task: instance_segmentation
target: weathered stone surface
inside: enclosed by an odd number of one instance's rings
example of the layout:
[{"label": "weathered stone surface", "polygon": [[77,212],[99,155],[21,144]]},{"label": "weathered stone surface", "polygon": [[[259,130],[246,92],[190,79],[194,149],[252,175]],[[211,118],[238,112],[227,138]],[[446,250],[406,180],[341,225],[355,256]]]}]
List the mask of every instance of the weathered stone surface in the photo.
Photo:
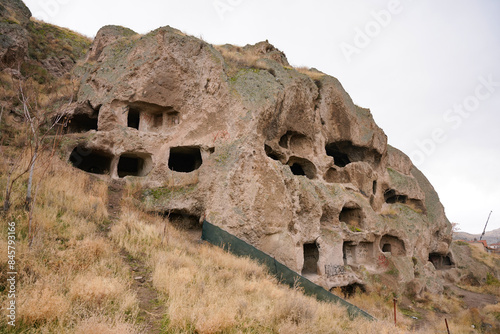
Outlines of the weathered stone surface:
[{"label": "weathered stone surface", "polygon": [[0,5],[0,70],[7,68],[17,69],[26,56],[28,51],[28,33],[25,28],[31,16],[31,13],[21,0],[5,0]]},{"label": "weathered stone surface", "polygon": [[28,34],[25,28],[16,23],[0,22],[0,70],[7,68],[18,68],[25,58],[28,51]]},{"label": "weathered stone surface", "polygon": [[[436,193],[428,181],[403,153],[387,145],[386,135],[375,123],[369,110],[356,106],[337,79],[313,70],[302,73],[290,67],[284,54],[267,42],[241,47],[226,45],[218,48],[169,27],[160,28],[146,35],[138,35],[125,28],[106,26],[98,33],[84,67],[78,101],[66,114],[76,121],[78,115],[87,115],[89,119],[98,118],[96,130],[91,120],[75,136],[77,144],[68,148],[73,164],[87,171],[140,183],[145,188],[140,199],[149,210],[187,217],[186,221],[206,219],[272,255],[291,268],[328,288],[364,282],[365,274],[390,273],[403,282],[409,282],[415,294],[421,294],[425,278],[437,270],[429,260],[430,252],[446,256],[451,239],[451,228]],[[430,289],[439,291],[439,284],[431,284]]]}]

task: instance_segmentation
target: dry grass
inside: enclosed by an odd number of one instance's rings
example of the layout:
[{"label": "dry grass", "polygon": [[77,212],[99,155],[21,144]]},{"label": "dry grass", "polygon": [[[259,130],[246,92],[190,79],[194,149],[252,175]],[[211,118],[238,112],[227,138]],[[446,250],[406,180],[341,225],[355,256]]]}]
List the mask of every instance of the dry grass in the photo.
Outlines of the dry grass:
[{"label": "dry grass", "polygon": [[74,334],[132,334],[139,333],[136,328],[132,325],[124,321],[115,321],[108,319],[104,317],[93,317],[80,322],[75,328]]},{"label": "dry grass", "polygon": [[305,67],[296,67],[295,69],[300,73],[304,74],[311,78],[314,81],[320,80],[322,78],[327,74],[322,73],[322,72]]},{"label": "dry grass", "polygon": [[[48,167],[47,173],[43,173],[43,162],[36,171],[34,180],[40,181],[33,221],[36,232],[32,248],[28,247],[27,230],[27,217],[23,205],[26,183],[26,178],[21,179],[15,186],[12,207],[8,217],[3,217],[0,228],[5,231],[7,221],[15,221],[17,234],[16,257],[18,275],[17,296],[18,307],[16,332],[37,333],[70,333],[86,331],[92,333],[128,333],[139,332],[135,323],[138,311],[138,301],[131,287],[130,274],[115,246],[99,234],[99,227],[107,220],[106,202],[108,185],[70,167],[58,159],[44,155],[40,161],[46,160]],[[0,256],[6,259],[6,247],[5,233],[0,240]],[[10,328],[6,326],[4,309],[0,321],[0,331],[8,333]],[[5,185],[5,173],[3,168],[0,178],[0,185]],[[1,295],[0,302],[5,305],[6,295]],[[2,273],[1,284],[6,281]]]},{"label": "dry grass", "polygon": [[471,250],[472,257],[483,263],[489,267],[494,268],[498,267],[500,264],[500,256],[497,254],[490,254],[485,251],[484,246],[480,243],[470,243],[468,244]]},{"label": "dry grass", "polygon": [[249,52],[245,52],[242,47],[222,45],[221,46],[215,45],[214,48],[221,53],[227,66],[228,66],[227,73],[228,77],[233,77],[241,69],[249,68],[266,69],[265,64],[261,63],[259,65],[260,56],[253,54]]},{"label": "dry grass", "polygon": [[210,333],[225,332],[232,333],[245,332],[268,333],[322,333],[337,332],[362,333],[395,333],[404,331],[384,321],[372,322],[359,319],[355,322],[350,321],[344,309],[332,304],[319,303],[315,299],[305,296],[299,291],[278,285],[275,279],[269,276],[263,268],[249,259],[236,257],[210,245],[192,243],[184,233],[170,226],[164,237],[164,222],[161,218],[148,216],[129,207],[124,213],[121,221],[114,225],[110,234],[114,241],[125,248],[134,256],[138,256],[147,261],[153,272],[153,285],[161,294],[167,310],[164,319],[164,327],[167,332],[178,333]]}]

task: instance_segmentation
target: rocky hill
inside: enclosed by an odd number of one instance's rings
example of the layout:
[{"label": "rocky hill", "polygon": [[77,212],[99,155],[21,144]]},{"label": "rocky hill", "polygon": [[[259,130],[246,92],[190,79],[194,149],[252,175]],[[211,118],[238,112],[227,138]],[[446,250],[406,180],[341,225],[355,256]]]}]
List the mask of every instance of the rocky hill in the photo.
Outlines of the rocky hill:
[{"label": "rocky hill", "polygon": [[[99,31],[83,64],[75,71],[82,77],[77,103],[63,111],[72,121],[68,131],[78,144],[68,147],[67,158],[78,168],[110,178],[139,182],[146,189],[140,198],[150,211],[178,216],[182,224],[198,226],[206,219],[273,256],[284,264],[328,289],[355,284],[365,284],[367,274],[379,274],[396,267],[401,282],[423,287],[428,277],[436,277],[442,262],[453,265],[453,256],[449,251],[451,228],[437,195],[427,180],[403,153],[387,145],[386,135],[375,123],[369,110],[356,106],[337,80],[316,70],[296,70],[289,65],[284,54],[266,41],[240,48],[228,45],[216,47],[169,27],[160,28],[146,35],[140,35],[123,27],[107,26]],[[443,285],[437,284],[426,288],[438,292]]]},{"label": "rocky hill", "polygon": [[[410,315],[419,302],[450,291],[450,284],[477,285],[498,283],[498,263],[466,245],[452,243],[452,229],[434,188],[404,153],[388,145],[386,135],[376,124],[369,110],[355,105],[338,80],[315,69],[297,69],[289,65],[286,55],[267,41],[242,47],[230,45],[215,46],[167,26],[143,35],[121,26],[104,26],[93,41],[67,30],[30,19],[30,13],[21,1],[9,0],[0,5],[2,109],[9,111],[1,124],[2,138],[1,186],[10,183],[11,159],[30,143],[30,135],[23,135],[23,102],[15,88],[28,82],[42,102],[37,107],[47,124],[59,120],[49,138],[55,138],[49,158],[58,158],[42,174],[47,181],[35,214],[40,225],[38,252],[26,252],[21,283],[25,291],[44,289],[26,296],[22,316],[27,326],[64,323],[68,331],[85,326],[79,319],[91,313],[89,304],[127,317],[113,320],[133,327],[138,307],[151,316],[151,299],[169,305],[163,327],[210,334],[226,328],[206,314],[200,315],[181,302],[195,303],[200,300],[207,305],[206,290],[227,287],[232,278],[229,273],[251,265],[238,263],[228,266],[217,260],[234,261],[204,246],[180,245],[178,229],[198,238],[205,219],[263,251],[310,280],[333,292],[367,291],[386,296],[382,304],[392,303],[392,296],[402,296]],[[248,307],[247,295],[221,305],[240,304],[225,311],[228,328],[244,328]],[[73,304],[64,304],[64,310],[53,317],[38,313],[26,306],[34,298],[62,303],[68,296]],[[253,293],[249,286],[272,284],[259,280],[266,275],[253,267],[244,271],[243,293]],[[285,315],[287,326],[312,326],[314,317],[299,307],[299,316]],[[18,193],[9,219],[28,219]],[[273,315],[271,332],[283,332],[281,315]],[[109,289],[84,287],[106,281],[121,293],[111,294]],[[32,282],[47,282],[63,272],[66,278],[53,287]],[[23,230],[25,241],[24,249],[31,249],[34,236]],[[126,282],[129,269],[142,275],[130,274],[144,285]],[[488,317],[473,322],[481,324],[494,318],[496,310],[489,310]],[[22,177],[16,192],[24,193],[28,181]],[[181,295],[165,277],[186,289]],[[102,280],[91,279],[86,268],[93,268],[93,273]],[[177,318],[172,313],[183,308],[187,312]],[[102,291],[99,298],[85,291]],[[198,266],[211,273],[196,273]],[[420,304],[418,312],[429,312]],[[183,307],[171,306],[177,300]],[[258,321],[250,326],[264,326]]]},{"label": "rocky hill", "polygon": [[[475,240],[473,239],[479,240],[481,236],[481,234],[473,234],[465,232],[460,231],[458,232],[454,232],[453,237],[454,240],[465,240],[470,241]],[[482,240],[487,240],[488,244],[499,243],[500,241],[500,229],[494,229],[496,230],[488,231],[483,236]]]},{"label": "rocky hill", "polygon": [[78,59],[87,52],[91,41],[87,38],[69,30],[31,19],[31,13],[21,0],[5,0],[0,5],[0,70],[11,69],[16,76],[16,71],[24,76],[33,77],[40,83],[47,83],[70,72]]}]

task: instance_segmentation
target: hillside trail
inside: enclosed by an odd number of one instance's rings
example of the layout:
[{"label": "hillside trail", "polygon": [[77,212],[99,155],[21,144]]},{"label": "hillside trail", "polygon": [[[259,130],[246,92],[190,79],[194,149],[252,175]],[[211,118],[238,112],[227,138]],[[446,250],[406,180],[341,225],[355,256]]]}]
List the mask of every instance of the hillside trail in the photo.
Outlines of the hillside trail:
[{"label": "hillside trail", "polygon": [[448,284],[447,287],[460,298],[461,298],[465,305],[469,308],[481,308],[487,305],[492,304],[496,304],[497,300],[496,296],[488,294],[477,293],[463,289],[452,284]]},{"label": "hillside trail", "polygon": [[[136,292],[139,303],[139,319],[143,320],[145,325],[143,333],[157,334],[162,333],[161,326],[162,319],[165,312],[165,308],[160,301],[158,293],[154,288],[152,284],[152,273],[144,261],[139,257],[133,257],[125,248],[120,248],[120,254],[128,266],[133,280],[132,289]],[[121,203],[124,191],[125,182],[120,180],[112,180],[108,186],[108,202],[107,207],[110,224],[105,231],[105,235],[109,238],[107,234],[111,228],[111,225],[120,219],[121,211]]]},{"label": "hillside trail", "polygon": [[[497,297],[493,295],[473,292],[461,288],[451,283],[448,283],[443,286],[447,289],[454,295],[461,299],[463,303],[463,307],[468,309],[477,308],[481,308],[487,305],[497,303]],[[415,320],[412,326],[412,330],[418,331],[419,330],[425,329],[430,317],[437,316],[443,319],[447,318],[449,323],[453,323],[455,320],[453,314],[447,314],[438,310],[430,310],[418,307],[412,307],[410,308],[422,315],[417,318],[412,318]],[[410,300],[406,300],[405,303],[407,306],[412,304]]]}]

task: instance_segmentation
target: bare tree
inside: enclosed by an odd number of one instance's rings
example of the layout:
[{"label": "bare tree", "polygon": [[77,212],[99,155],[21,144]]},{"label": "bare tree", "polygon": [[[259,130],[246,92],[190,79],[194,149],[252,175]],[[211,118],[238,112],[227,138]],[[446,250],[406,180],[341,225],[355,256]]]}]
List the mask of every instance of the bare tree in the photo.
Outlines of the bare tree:
[{"label": "bare tree", "polygon": [[[56,145],[61,134],[61,129],[58,128],[56,132],[52,131],[61,120],[63,116],[59,115],[52,119],[48,114],[39,108],[35,92],[28,95],[21,81],[19,83],[19,99],[22,105],[23,110],[22,114],[24,122],[25,144],[20,153],[15,157],[10,159],[10,167],[7,174],[7,183],[3,207],[5,213],[9,211],[11,204],[10,200],[13,188],[15,184],[20,178],[29,173],[27,184],[27,189],[25,201],[25,209],[29,212],[28,217],[28,235],[30,247],[34,239],[36,231],[33,227],[33,214],[36,201],[36,197],[40,184],[50,165],[50,158],[52,158],[56,150]],[[43,163],[38,163],[43,152],[48,153],[48,159]],[[34,182],[35,172],[38,166],[42,171],[38,177],[38,182]],[[71,103],[72,99],[68,102]]]}]

